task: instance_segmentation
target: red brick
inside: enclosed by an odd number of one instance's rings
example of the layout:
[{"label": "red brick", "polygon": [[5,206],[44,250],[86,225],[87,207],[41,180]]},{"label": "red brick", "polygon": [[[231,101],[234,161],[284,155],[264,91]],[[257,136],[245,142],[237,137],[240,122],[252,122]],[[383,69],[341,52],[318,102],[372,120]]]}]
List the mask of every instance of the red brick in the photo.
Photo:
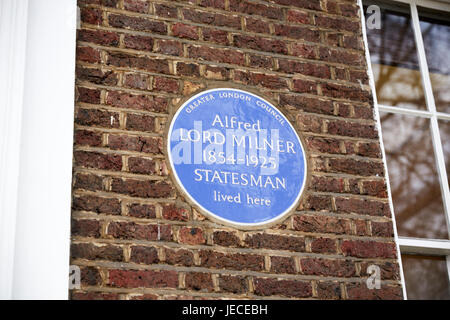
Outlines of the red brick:
[{"label": "red brick", "polygon": [[142,158],[136,157],[130,157],[128,160],[128,167],[130,172],[140,174],[152,174],[156,173],[156,165],[154,161],[149,159]]},{"label": "red brick", "polygon": [[148,13],[150,4],[149,3],[147,0],[124,0],[124,9],[130,11],[142,13]]},{"label": "red brick", "polygon": [[200,73],[198,64],[190,63],[177,62],[176,65],[176,73],[177,75],[188,76],[192,77],[199,76]]},{"label": "red brick", "polygon": [[121,247],[109,244],[105,245],[95,245],[91,243],[72,243],[71,248],[71,257],[75,259],[100,260],[119,261],[123,261],[123,250]]},{"label": "red brick", "polygon": [[371,222],[372,236],[381,237],[386,237],[393,238],[394,236],[394,231],[392,222],[377,222],[373,221]]},{"label": "red brick", "polygon": [[164,59],[152,58],[141,56],[132,55],[123,53],[108,53],[107,65],[112,65],[118,67],[130,68],[134,68],[151,72],[161,73],[166,74],[170,74],[169,66],[168,61]]},{"label": "red brick", "polygon": [[201,262],[200,265],[207,268],[224,269],[241,270],[262,271],[264,268],[264,257],[259,255],[249,254],[241,254],[235,253],[225,254],[220,252],[216,252],[208,250],[201,250],[199,254]]},{"label": "red brick", "polygon": [[180,243],[188,244],[193,245],[197,245],[206,243],[206,240],[202,229],[199,228],[183,227],[181,229],[180,227],[178,238]]},{"label": "red brick", "polygon": [[171,40],[157,40],[156,50],[155,51],[162,54],[174,56],[183,56],[183,47],[182,43],[177,41]]},{"label": "red brick", "polygon": [[266,296],[277,295],[291,297],[304,298],[312,296],[312,288],[310,283],[305,281],[289,280],[283,280],[267,278],[254,278],[254,286],[255,294],[261,296]]},{"label": "red brick", "polygon": [[376,180],[374,181],[363,181],[362,184],[362,194],[372,196],[383,198],[387,198],[387,188],[384,180]]},{"label": "red brick", "polygon": [[156,210],[154,205],[140,204],[130,204],[128,210],[128,215],[133,217],[140,218],[150,218],[148,219],[156,218]]},{"label": "red brick", "polygon": [[357,137],[369,139],[374,139],[378,138],[378,133],[376,127],[373,125],[361,124],[359,123],[336,120],[337,121],[328,121],[327,124],[328,133],[332,135],[339,135],[344,136]]},{"label": "red brick", "polygon": [[90,237],[99,238],[101,234],[100,232],[101,228],[100,221],[96,220],[88,219],[83,219],[75,220],[77,219],[72,219],[71,224],[71,234],[74,236]]},{"label": "red brick", "polygon": [[162,4],[155,3],[154,6],[155,10],[155,14],[160,17],[175,18],[177,18],[178,14],[177,9],[175,6],[173,6]]},{"label": "red brick", "polygon": [[283,12],[281,8],[270,6],[263,4],[256,3],[245,0],[230,0],[230,10],[232,11],[239,12],[252,15],[258,15],[269,18],[273,19],[277,19],[279,20],[283,19]]},{"label": "red brick", "polygon": [[187,266],[189,267],[194,265],[194,254],[190,251],[183,249],[173,249],[165,248],[164,250],[165,258],[165,262],[171,265],[178,265]]},{"label": "red brick", "polygon": [[289,9],[287,12],[287,20],[290,22],[298,23],[299,24],[310,24],[310,20],[311,21],[308,13],[306,12],[301,11],[293,9]]},{"label": "red brick", "polygon": [[264,73],[259,73],[244,71],[235,70],[234,76],[234,80],[241,82],[245,84],[255,86],[260,85],[267,88],[272,89],[287,89],[288,87],[286,80],[282,78],[277,75],[272,75]]},{"label": "red brick", "polygon": [[294,91],[302,93],[306,93],[317,94],[317,86],[316,82],[308,80],[298,79],[294,79],[293,82]]},{"label": "red brick", "polygon": [[85,196],[74,197],[72,203],[72,209],[75,210],[90,211],[98,213],[103,213],[115,215],[121,215],[121,204],[118,199],[110,198],[106,198],[94,196],[87,195]]},{"label": "red brick", "polygon": [[245,65],[244,53],[235,50],[216,48],[212,48],[203,46],[193,45],[188,45],[188,54],[190,58],[197,59],[206,60],[216,62],[226,63],[240,65]]},{"label": "red brick", "polygon": [[155,137],[144,137],[121,135],[114,135],[110,134],[108,137],[108,145],[111,149],[116,150],[120,150],[135,151],[145,153],[149,153],[153,154],[157,153],[161,153],[161,145],[162,143],[161,138]]},{"label": "red brick", "polygon": [[[341,143],[339,140],[331,138],[313,137],[307,137],[306,139],[306,143],[310,151],[322,153],[341,154],[342,152],[340,147]],[[315,183],[313,186],[316,187]]]},{"label": "red brick", "polygon": [[342,298],[340,284],[335,282],[318,282],[317,285],[317,292],[318,298],[323,300],[340,299]]},{"label": "red brick", "polygon": [[142,287],[147,288],[176,288],[178,285],[178,275],[175,271],[171,271],[135,270],[108,270],[109,278],[109,284],[114,287],[125,288],[138,288]]},{"label": "red brick", "polygon": [[80,151],[74,151],[75,165],[80,166],[88,168],[92,168],[104,170],[121,171],[122,167],[122,157],[118,155],[104,154],[96,152]]},{"label": "red brick", "polygon": [[283,54],[287,54],[287,46],[285,42],[280,40],[259,37],[255,36],[243,35],[233,35],[233,43],[236,47],[256,50],[259,51],[263,51],[276,53]]},{"label": "red brick", "polygon": [[127,114],[126,127],[127,130],[133,130],[145,132],[154,132],[155,126],[155,118],[156,117],[152,116],[137,114]]},{"label": "red brick", "polygon": [[190,272],[185,274],[185,283],[186,289],[198,291],[202,291],[209,292],[214,291],[214,286],[211,275],[210,273]]},{"label": "red brick", "polygon": [[193,40],[199,40],[198,27],[185,24],[181,23],[176,23],[171,26],[172,35],[176,37],[188,39]]},{"label": "red brick", "polygon": [[124,74],[123,83],[125,87],[133,88],[142,90],[146,90],[148,87],[149,80],[149,76],[144,74],[138,74],[135,73],[131,74]]},{"label": "red brick", "polygon": [[402,290],[400,286],[394,286],[382,285],[380,289],[369,289],[364,281],[363,283],[349,284],[346,285],[348,298],[352,300],[402,300],[403,298]]},{"label": "red brick", "polygon": [[107,230],[107,234],[115,238],[122,239],[131,239],[152,241],[159,240],[166,241],[170,241],[172,237],[171,225],[147,224],[138,224],[134,222],[111,222],[108,226]]},{"label": "red brick", "polygon": [[100,63],[101,61],[101,55],[99,50],[89,47],[77,47],[76,54],[76,60],[78,61],[82,61],[90,63]]},{"label": "red brick", "polygon": [[110,14],[108,18],[109,24],[111,27],[127,29],[150,32],[160,34],[167,34],[167,27],[165,23],[161,21],[153,20],[145,18],[128,16],[124,15],[114,14]]},{"label": "red brick", "polygon": [[331,196],[326,196],[310,195],[304,200],[303,205],[304,209],[315,211],[331,211],[332,209],[332,205]]},{"label": "red brick", "polygon": [[322,99],[305,97],[300,95],[286,94],[280,94],[280,105],[284,106],[288,105],[306,112],[333,115],[334,111],[333,105],[331,101]]},{"label": "red brick", "polygon": [[275,28],[274,33],[278,36],[286,37],[297,40],[303,40],[311,42],[320,42],[320,34],[318,30],[313,30],[309,28],[301,26],[291,26],[283,24],[274,24]]},{"label": "red brick", "polygon": [[318,239],[314,239],[311,243],[311,251],[314,253],[336,253],[337,246],[336,244],[336,240],[328,238],[316,238]]},{"label": "red brick", "polygon": [[162,209],[162,217],[165,219],[175,221],[188,221],[189,219],[189,213],[187,209],[186,208],[175,206],[177,205],[167,204],[169,205],[164,205]]},{"label": "red brick", "polygon": [[78,81],[85,81],[97,84],[113,86],[117,85],[118,81],[118,75],[112,71],[103,71],[99,69],[93,68],[85,68],[77,65],[76,72],[76,76]]},{"label": "red brick", "polygon": [[86,109],[78,108],[76,112],[75,123],[85,126],[91,126],[110,128],[117,128],[120,126],[119,119],[119,113],[106,111],[97,109]]},{"label": "red brick", "polygon": [[113,178],[111,189],[112,192],[115,192],[128,195],[133,197],[150,198],[159,198],[170,197],[173,193],[173,187],[164,181],[139,180],[131,179],[125,179]]},{"label": "red brick", "polygon": [[325,65],[306,63],[301,62],[292,60],[279,59],[279,71],[287,73],[297,74],[301,74],[311,76],[328,79],[332,78],[331,77],[330,68]]},{"label": "red brick", "polygon": [[99,271],[96,267],[82,267],[80,268],[81,274],[81,284],[87,286],[92,286],[101,285],[102,281],[102,279]]},{"label": "red brick", "polygon": [[300,114],[297,118],[297,122],[298,126],[301,131],[317,133],[321,133],[322,131],[322,119],[314,116]]},{"label": "red brick", "polygon": [[377,216],[383,216],[390,217],[390,209],[388,203],[379,201],[375,201],[364,199],[350,198],[346,198],[340,197],[336,199],[336,207],[339,212],[346,213],[353,213],[366,215]]},{"label": "red brick", "polygon": [[202,28],[203,40],[206,41],[212,42],[224,45],[227,45],[229,41],[228,38],[228,32],[226,31],[208,28]]},{"label": "red brick", "polygon": [[78,173],[75,175],[75,179],[74,188],[77,189],[83,189],[92,191],[101,190],[103,189],[103,181],[102,177],[92,174],[84,174]]},{"label": "red brick", "polygon": [[391,243],[386,243],[370,241],[360,241],[344,240],[341,245],[341,249],[344,255],[356,257],[361,258],[396,258],[396,249],[395,244]]},{"label": "red brick", "polygon": [[212,236],[212,237],[214,244],[222,246],[235,247],[239,247],[241,246],[239,237],[233,232],[223,231],[215,231]]},{"label": "red brick", "polygon": [[200,0],[200,1],[199,5],[203,7],[209,7],[221,9],[225,9],[225,0]]},{"label": "red brick", "polygon": [[312,258],[304,258],[300,261],[301,265],[302,273],[306,275],[332,276],[337,277],[352,277],[356,275],[356,269],[353,261],[347,260],[335,260]]},{"label": "red brick", "polygon": [[111,91],[107,93],[106,104],[111,105],[115,107],[121,108],[141,110],[147,111],[158,112],[167,112],[167,99],[145,95],[138,95],[127,93],[120,92],[116,91]]},{"label": "red brick", "polygon": [[309,9],[319,11],[323,11],[322,7],[321,6],[320,0],[269,0],[277,4],[289,6],[296,6],[294,7]]},{"label": "red brick", "polygon": [[221,290],[221,291],[233,293],[237,294],[244,293],[248,290],[248,283],[246,278],[241,276],[233,276],[221,275],[219,278],[219,286]]},{"label": "red brick", "polygon": [[246,30],[257,33],[264,33],[269,34],[270,32],[269,24],[265,21],[259,19],[251,18],[245,18],[245,20]]},{"label": "red brick", "polygon": [[328,16],[315,15],[315,25],[319,26],[320,27],[331,29],[358,33],[360,32],[360,25],[358,21],[354,21],[347,19],[330,17]]},{"label": "red brick", "polygon": [[77,87],[78,95],[78,101],[81,102],[89,103],[94,104],[99,104],[100,102],[100,90],[96,89],[92,89],[81,87]]},{"label": "red brick", "polygon": [[101,9],[84,7],[80,9],[80,13],[81,21],[85,23],[91,24],[98,25],[102,24],[102,13]]},{"label": "red brick", "polygon": [[157,249],[153,247],[137,246],[131,246],[130,257],[130,261],[133,262],[141,264],[145,264],[149,265],[151,264],[158,263],[159,262],[158,253]]},{"label": "red brick", "polygon": [[316,59],[317,57],[315,50],[315,46],[310,45],[301,43],[292,43],[291,48],[292,46],[292,55],[295,56],[308,59]]},{"label": "red brick", "polygon": [[296,274],[294,258],[290,257],[273,256],[271,257],[270,258],[270,271],[274,273],[281,274],[285,273],[288,274]]},{"label": "red brick", "polygon": [[169,78],[161,77],[155,77],[154,80],[153,85],[153,89],[157,91],[162,91],[170,93],[177,93],[179,90],[179,84],[177,80]]},{"label": "red brick", "polygon": [[354,87],[350,87],[342,85],[329,83],[325,83],[321,85],[323,95],[328,96],[333,98],[337,98],[357,101],[358,102],[370,102],[372,98],[370,92],[362,90],[362,89]]},{"label": "red brick", "polygon": [[245,239],[245,244],[250,247],[255,248],[264,248],[276,250],[286,250],[300,252],[304,252],[305,248],[305,239],[302,237],[287,236],[262,233],[257,233],[252,235],[248,235]]},{"label": "red brick", "polygon": [[182,11],[184,19],[190,21],[210,25],[220,26],[233,28],[240,29],[241,25],[240,18],[234,15],[227,15],[197,10],[189,9],[183,9]]},{"label": "red brick", "polygon": [[130,35],[125,35],[124,38],[124,44],[126,48],[151,52],[153,49],[154,41],[153,37],[146,36]]},{"label": "red brick", "polygon": [[94,43],[99,45],[117,47],[119,44],[119,36],[117,33],[99,30],[89,30],[84,29],[78,30],[77,37],[77,41],[88,42]]},{"label": "red brick", "polygon": [[76,130],[74,136],[74,141],[75,145],[85,145],[94,147],[103,145],[102,144],[102,134],[96,132],[84,130]]},{"label": "red brick", "polygon": [[351,234],[351,226],[349,220],[340,219],[335,217],[327,216],[319,216],[297,215],[293,217],[293,229],[299,231],[305,232],[320,233],[346,234]]}]

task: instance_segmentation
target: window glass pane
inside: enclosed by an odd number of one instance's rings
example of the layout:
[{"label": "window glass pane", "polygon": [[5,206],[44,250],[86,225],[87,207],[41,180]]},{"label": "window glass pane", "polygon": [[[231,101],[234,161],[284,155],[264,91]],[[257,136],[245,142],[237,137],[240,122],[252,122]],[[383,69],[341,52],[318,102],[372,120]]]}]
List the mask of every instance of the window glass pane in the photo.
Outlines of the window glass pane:
[{"label": "window glass pane", "polygon": [[[449,179],[450,177],[450,122],[448,121],[438,120],[439,125],[440,137],[441,139],[444,156],[445,161],[446,165],[447,178]],[[449,181],[446,182],[449,183]]]},{"label": "window glass pane", "polygon": [[382,132],[386,155],[391,189],[398,232],[400,236],[444,239],[448,239],[448,235],[439,181],[437,173],[431,136],[429,119],[390,113],[380,113]]},{"label": "window glass pane", "polygon": [[403,270],[405,279],[407,295],[408,299],[418,299],[422,300],[426,299],[435,300],[450,300],[450,287],[448,273],[447,275],[446,261],[445,257],[422,256],[414,255],[408,255],[404,254],[402,257]]},{"label": "window glass pane", "polygon": [[[377,96],[379,104],[391,106],[396,106],[405,108],[426,110],[426,104],[422,84],[416,47],[410,12],[409,5],[401,3],[374,1],[364,1],[365,9],[366,13],[368,5],[375,4],[379,6],[381,10],[381,29],[373,29],[367,28],[367,36]],[[366,20],[370,14],[366,14]]]},{"label": "window glass pane", "polygon": [[450,49],[450,22],[449,13],[441,12],[429,9],[418,8],[420,22],[420,26],[422,34],[430,76],[437,111],[450,113],[450,61],[449,57]]}]

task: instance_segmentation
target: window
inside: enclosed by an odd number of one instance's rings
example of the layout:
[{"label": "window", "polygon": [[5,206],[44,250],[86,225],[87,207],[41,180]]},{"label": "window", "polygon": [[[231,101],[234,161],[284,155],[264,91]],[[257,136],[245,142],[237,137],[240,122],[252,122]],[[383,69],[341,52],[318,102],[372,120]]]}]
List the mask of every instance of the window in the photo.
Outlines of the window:
[{"label": "window", "polygon": [[376,5],[381,9],[381,27],[377,29],[366,28],[366,35],[371,64],[372,84],[375,91],[375,104],[380,119],[382,139],[387,166],[390,193],[396,224],[407,297],[411,299],[450,299],[450,198],[448,177],[450,170],[450,3],[423,0],[369,1],[363,0],[363,8],[367,19],[373,12],[366,13],[369,6]]}]

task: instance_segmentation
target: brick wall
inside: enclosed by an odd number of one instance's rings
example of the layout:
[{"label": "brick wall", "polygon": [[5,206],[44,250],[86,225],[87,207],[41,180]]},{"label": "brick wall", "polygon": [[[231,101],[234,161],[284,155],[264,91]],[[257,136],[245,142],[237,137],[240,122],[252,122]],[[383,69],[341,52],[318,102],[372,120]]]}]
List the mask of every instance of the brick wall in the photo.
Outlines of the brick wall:
[{"label": "brick wall", "polygon": [[[378,137],[367,73],[358,7],[355,0],[197,0],[175,1],[115,0],[78,0],[81,11],[81,28],[78,32],[72,228],[71,263],[81,267],[82,288],[71,292],[71,299],[143,299],[230,298],[397,299],[402,297],[393,231]],[[262,231],[241,231],[214,223],[192,208],[173,184],[163,142],[168,121],[182,100],[206,88],[228,86],[250,90],[273,101],[291,120],[305,140],[311,171],[302,202],[295,212],[280,224]],[[378,290],[369,290],[366,285],[367,267],[372,264],[381,266],[383,286]]]}]

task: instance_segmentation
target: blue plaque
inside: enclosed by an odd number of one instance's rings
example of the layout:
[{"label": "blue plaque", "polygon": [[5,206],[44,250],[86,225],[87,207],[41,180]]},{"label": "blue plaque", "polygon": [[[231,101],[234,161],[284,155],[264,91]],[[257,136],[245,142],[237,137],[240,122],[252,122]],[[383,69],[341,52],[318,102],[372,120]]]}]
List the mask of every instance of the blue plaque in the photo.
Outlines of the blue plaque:
[{"label": "blue plaque", "polygon": [[257,95],[241,90],[229,88],[222,88],[203,91],[187,100],[177,111],[172,120],[168,134],[168,151],[170,164],[177,183],[187,197],[204,213],[214,220],[240,228],[247,229],[256,228],[272,224],[281,219],[296,207],[305,185],[307,161],[302,143],[295,130],[284,115],[270,103]]}]

